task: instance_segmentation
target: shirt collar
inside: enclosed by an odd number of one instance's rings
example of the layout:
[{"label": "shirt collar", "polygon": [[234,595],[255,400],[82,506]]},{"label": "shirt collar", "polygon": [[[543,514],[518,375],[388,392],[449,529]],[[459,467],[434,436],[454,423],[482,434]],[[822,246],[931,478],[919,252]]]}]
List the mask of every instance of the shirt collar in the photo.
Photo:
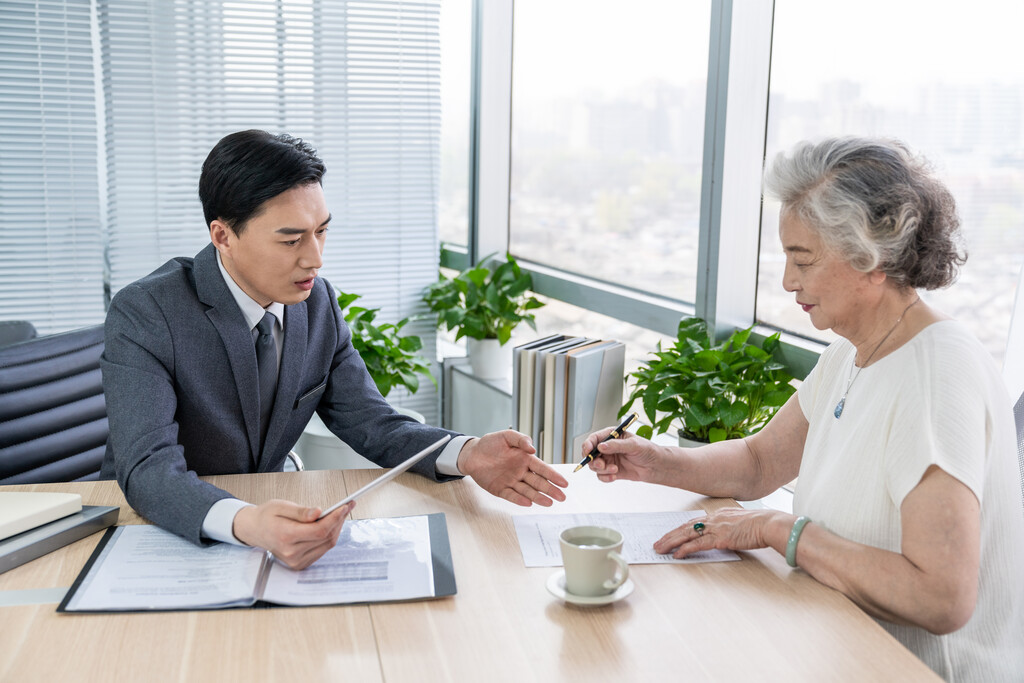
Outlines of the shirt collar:
[{"label": "shirt collar", "polygon": [[272,313],[276,318],[275,326],[283,330],[284,305],[274,301],[265,309],[242,290],[229,274],[222,263],[220,254],[218,250],[217,255],[218,267],[227,286],[248,324],[250,330],[256,327],[266,312]]}]

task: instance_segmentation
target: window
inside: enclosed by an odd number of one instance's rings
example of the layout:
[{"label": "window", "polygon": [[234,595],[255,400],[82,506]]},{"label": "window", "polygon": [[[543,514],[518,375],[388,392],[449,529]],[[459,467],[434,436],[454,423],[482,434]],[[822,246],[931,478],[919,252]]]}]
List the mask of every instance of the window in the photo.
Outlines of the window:
[{"label": "window", "polygon": [[439,209],[438,215],[440,240],[446,243],[464,246],[468,244],[470,187],[469,182],[470,159],[471,65],[473,29],[473,0],[444,0],[441,5],[440,23],[441,57],[441,139]]},{"label": "window", "polygon": [[43,335],[102,322],[104,316],[103,249],[98,169],[97,118],[90,2],[0,2],[0,319],[28,320]]},{"label": "window", "polygon": [[693,302],[695,298],[710,17],[710,2],[679,3],[673,0],[639,0],[628,4],[587,0],[516,0],[514,10],[509,250],[519,258],[677,300]]},{"label": "window", "polygon": [[[40,0],[0,3],[0,245],[0,317],[30,319],[43,333],[103,321],[105,297],[176,256],[192,256],[209,241],[196,191],[201,165],[211,147],[225,134],[253,127],[309,139],[328,166],[323,188],[334,219],[321,273],[339,288],[362,295],[361,305],[382,309],[378,320],[393,322],[423,310],[418,292],[437,277],[440,113],[440,0],[222,0]],[[397,402],[436,420],[436,395],[428,383],[414,398],[394,395]],[[433,355],[433,325],[418,319],[404,330],[425,338],[425,356]]]},{"label": "window", "polygon": [[[776,0],[766,154],[768,161],[800,140],[847,134],[881,135],[899,138],[930,160],[957,199],[969,256],[958,283],[948,289],[922,294],[928,302],[969,325],[996,359],[1002,359],[1024,247],[1024,63],[1018,55],[1019,21],[1006,15],[1017,11],[999,0],[985,0],[968,5],[940,3],[923,12],[919,3],[875,0],[843,5],[804,0]],[[757,315],[765,323],[827,342],[835,336],[815,330],[781,285],[784,260],[778,240],[778,205],[766,203],[763,216]]]}]

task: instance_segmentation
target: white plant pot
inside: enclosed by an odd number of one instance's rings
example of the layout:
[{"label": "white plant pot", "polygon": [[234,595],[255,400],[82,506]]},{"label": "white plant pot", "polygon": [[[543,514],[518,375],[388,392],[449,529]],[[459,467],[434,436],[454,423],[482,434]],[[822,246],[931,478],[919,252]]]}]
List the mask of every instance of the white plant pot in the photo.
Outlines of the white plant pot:
[{"label": "white plant pot", "polygon": [[393,406],[395,410],[399,413],[407,416],[412,418],[421,424],[425,424],[425,416],[418,412],[409,408],[402,407],[398,406]]},{"label": "white plant pot", "polygon": [[471,368],[475,376],[487,380],[507,379],[510,375],[512,363],[512,344],[508,343],[502,346],[497,339],[485,339],[481,340],[469,338],[467,342],[467,348]]},{"label": "white plant pot", "polygon": [[680,447],[687,448],[695,448],[703,446],[708,445],[707,442],[693,440],[683,436],[682,432],[678,432],[678,443]]},{"label": "white plant pot", "polygon": [[[380,467],[362,456],[331,432],[315,412],[294,447],[307,470],[342,469],[363,469],[378,468]],[[418,412],[407,408],[395,407],[397,412],[411,417],[421,423],[425,423],[425,417]]]}]

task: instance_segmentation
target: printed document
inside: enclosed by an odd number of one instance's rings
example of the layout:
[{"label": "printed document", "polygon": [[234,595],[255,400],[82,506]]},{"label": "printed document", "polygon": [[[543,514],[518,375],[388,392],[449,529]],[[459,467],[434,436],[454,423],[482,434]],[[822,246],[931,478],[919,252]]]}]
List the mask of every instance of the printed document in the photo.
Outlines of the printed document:
[{"label": "printed document", "polygon": [[705,513],[701,511],[674,511],[670,512],[550,514],[514,515],[513,520],[526,567],[540,567],[561,566],[562,562],[559,535],[564,529],[577,526],[605,526],[619,531],[624,539],[622,554],[628,564],[676,563],[681,564],[739,560],[739,556],[734,552],[715,549],[692,554],[683,559],[675,559],[670,554],[662,555],[654,551],[653,544],[666,533]]}]

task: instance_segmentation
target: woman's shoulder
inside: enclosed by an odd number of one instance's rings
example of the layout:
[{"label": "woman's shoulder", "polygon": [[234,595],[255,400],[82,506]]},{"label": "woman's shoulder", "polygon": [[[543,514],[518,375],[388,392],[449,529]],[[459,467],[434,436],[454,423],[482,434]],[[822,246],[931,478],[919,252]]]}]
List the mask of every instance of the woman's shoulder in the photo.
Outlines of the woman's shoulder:
[{"label": "woman's shoulder", "polygon": [[968,362],[972,360],[995,364],[990,355],[968,326],[954,319],[942,319],[925,327],[906,344],[907,348],[912,351],[933,354],[940,358],[949,356],[962,362]]},{"label": "woman's shoulder", "polygon": [[944,385],[952,383],[964,390],[969,386],[984,387],[1005,391],[1001,372],[991,355],[966,325],[954,319],[946,319],[927,326],[907,343],[904,354],[893,354],[902,367],[926,371],[937,382]]}]

